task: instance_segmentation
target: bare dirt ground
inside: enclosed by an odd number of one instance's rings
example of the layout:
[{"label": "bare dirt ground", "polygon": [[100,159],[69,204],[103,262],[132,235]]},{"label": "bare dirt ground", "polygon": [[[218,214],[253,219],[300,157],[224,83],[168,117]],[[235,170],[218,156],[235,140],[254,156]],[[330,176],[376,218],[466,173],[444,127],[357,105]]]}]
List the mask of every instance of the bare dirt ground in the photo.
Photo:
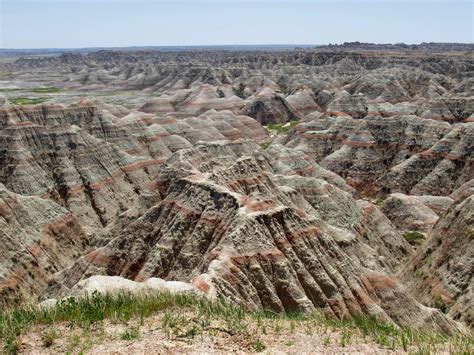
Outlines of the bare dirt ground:
[{"label": "bare dirt ground", "polygon": [[[406,353],[398,346],[393,344],[386,346],[378,344],[355,329],[348,330],[334,328],[330,326],[309,321],[275,320],[252,320],[234,327],[221,320],[198,319],[194,313],[168,313],[164,312],[141,321],[137,320],[122,324],[115,323],[108,320],[101,324],[85,329],[65,324],[61,324],[54,327],[36,326],[19,338],[19,352],[33,354],[72,353],[103,354],[143,354],[158,353],[163,354],[186,353],[225,353],[304,354],[389,354]],[[407,350],[416,352],[432,350],[425,347],[414,346]],[[436,347],[437,353],[449,353],[449,349]],[[391,340],[387,338],[387,343],[390,344]]]}]

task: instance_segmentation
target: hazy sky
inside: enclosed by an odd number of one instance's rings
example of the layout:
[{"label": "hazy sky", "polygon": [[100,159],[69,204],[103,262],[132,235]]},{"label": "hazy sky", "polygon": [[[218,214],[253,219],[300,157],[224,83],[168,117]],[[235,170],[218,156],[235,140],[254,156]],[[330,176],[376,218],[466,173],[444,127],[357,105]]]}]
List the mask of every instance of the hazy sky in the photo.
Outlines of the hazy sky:
[{"label": "hazy sky", "polygon": [[0,0],[0,48],[86,47],[95,46],[189,45],[236,44],[313,44],[338,43],[346,41],[359,41],[383,43],[393,42],[417,43],[425,41],[473,42],[473,1],[447,0],[364,0],[255,0],[136,0]]}]

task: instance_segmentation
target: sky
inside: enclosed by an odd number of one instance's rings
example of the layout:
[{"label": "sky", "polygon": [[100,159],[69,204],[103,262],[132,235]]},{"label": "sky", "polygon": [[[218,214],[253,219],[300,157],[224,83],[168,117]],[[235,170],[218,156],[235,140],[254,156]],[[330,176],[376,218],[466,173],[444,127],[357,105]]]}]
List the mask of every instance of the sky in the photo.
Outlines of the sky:
[{"label": "sky", "polygon": [[166,45],[311,44],[339,43],[353,41],[381,43],[460,42],[473,42],[474,33],[473,22],[473,0],[284,0],[73,0],[0,0],[0,48],[69,48]]}]

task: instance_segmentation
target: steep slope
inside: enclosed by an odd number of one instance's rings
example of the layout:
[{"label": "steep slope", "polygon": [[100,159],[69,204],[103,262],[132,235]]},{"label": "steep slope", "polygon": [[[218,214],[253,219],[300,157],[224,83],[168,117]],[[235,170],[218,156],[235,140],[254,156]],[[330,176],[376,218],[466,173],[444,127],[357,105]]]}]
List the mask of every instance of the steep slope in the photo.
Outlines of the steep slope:
[{"label": "steep slope", "polygon": [[452,198],[446,197],[425,195],[423,196],[410,196],[399,193],[389,194],[384,201],[381,209],[384,214],[396,225],[399,230],[407,232],[410,231],[416,231],[425,232],[429,231],[438,220],[440,215],[443,215],[453,202]]},{"label": "steep slope", "polygon": [[85,250],[88,244],[88,238],[76,219],[65,209],[52,201],[34,197],[25,197],[13,193],[0,184],[0,243],[2,247],[0,251],[0,305],[5,306],[36,298],[43,292],[54,273],[70,266]]},{"label": "steep slope", "polygon": [[89,233],[98,230],[112,220],[122,204],[126,204],[134,200],[140,188],[151,180],[143,169],[154,161],[132,156],[122,151],[115,145],[96,138],[78,127],[67,124],[50,127],[29,124],[5,127],[0,134],[1,149],[0,154],[0,181],[14,192],[26,195],[48,196],[72,211],[87,228]]},{"label": "steep slope", "polygon": [[[73,267],[57,275],[57,283],[48,290],[53,295],[61,295],[80,280],[96,274],[118,275],[138,281],[156,276],[171,280],[190,281],[210,297],[223,297],[253,309],[263,307],[281,311],[322,309],[328,315],[341,317],[358,314],[368,314],[397,324],[431,328],[450,332],[461,328],[440,312],[423,306],[408,295],[394,277],[389,276],[406,256],[410,247],[375,206],[365,202],[358,203],[346,192],[328,184],[324,177],[335,178],[315,163],[309,177],[281,174],[272,154],[261,153],[254,143],[199,143],[195,148],[176,152],[162,168],[155,185],[163,198],[140,217],[128,225],[109,240],[102,240],[102,245],[79,259]],[[336,227],[324,212],[343,216]],[[377,240],[370,237],[371,232],[379,236],[383,229],[392,231]],[[336,203],[345,199],[348,205]],[[317,201],[326,201],[326,205]]]},{"label": "steep slope", "polygon": [[132,112],[120,118],[87,102],[72,106],[49,105],[22,107],[11,106],[0,111],[0,181],[9,189],[19,194],[49,197],[70,210],[79,220],[89,234],[96,233],[113,220],[131,204],[150,182],[157,169],[174,151],[189,147],[201,140],[252,138],[257,141],[265,139],[266,133],[258,123],[249,117],[236,115],[226,111],[221,112],[209,111],[200,116],[183,119],[162,119],[142,113]]},{"label": "steep slope", "polygon": [[400,274],[403,281],[417,298],[426,304],[433,305],[441,308],[455,319],[464,321],[472,326],[474,325],[474,299],[473,286],[474,264],[474,245],[472,241],[474,236],[474,191],[471,191],[469,196],[457,200],[442,217],[430,232],[427,241],[412,257]]},{"label": "steep slope", "polygon": [[[155,276],[192,282],[210,297],[223,297],[251,308],[265,307],[280,311],[321,309],[331,317],[364,313],[400,324],[451,331],[459,326],[440,313],[419,304],[442,306],[451,315],[472,324],[471,255],[471,192],[474,175],[474,60],[470,44],[375,45],[356,43],[291,51],[108,51],[40,57],[36,56],[0,62],[3,83],[0,113],[0,181],[10,193],[47,198],[67,209],[90,240],[89,249],[73,264],[63,263],[48,290],[50,295],[64,295],[81,280],[94,275],[119,275],[139,282]],[[10,240],[23,240],[28,221],[21,230],[5,219]],[[9,255],[18,245],[10,241],[1,251]],[[398,275],[409,284],[410,295],[392,275]],[[416,250],[403,238],[417,236]],[[45,101],[50,103],[32,106],[21,104]],[[17,297],[29,296],[22,288]],[[32,293],[42,292],[42,285]]]},{"label": "steep slope", "polygon": [[348,116],[332,117],[323,115],[297,126],[294,132],[283,142],[286,146],[299,148],[308,154],[314,155],[321,165],[345,178],[348,183],[365,193],[372,194],[392,192],[401,192],[406,194],[446,196],[473,177],[472,164],[472,157],[474,153],[474,127],[472,123],[468,123],[453,125],[428,119],[423,119],[413,116],[398,116],[387,118],[369,116],[363,119],[354,119]]}]

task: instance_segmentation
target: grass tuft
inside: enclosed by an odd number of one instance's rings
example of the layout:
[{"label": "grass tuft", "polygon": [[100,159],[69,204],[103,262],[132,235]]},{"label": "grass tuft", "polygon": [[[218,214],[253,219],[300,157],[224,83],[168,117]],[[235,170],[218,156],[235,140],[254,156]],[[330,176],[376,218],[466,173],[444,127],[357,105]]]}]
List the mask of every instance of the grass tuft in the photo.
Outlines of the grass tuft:
[{"label": "grass tuft", "polygon": [[61,89],[56,87],[44,87],[42,88],[36,88],[29,90],[30,92],[39,93],[57,93],[61,91]]},{"label": "grass tuft", "polygon": [[53,328],[48,328],[42,335],[42,340],[44,347],[49,347],[53,345],[55,340],[61,337],[57,329]]},{"label": "grass tuft", "polygon": [[266,347],[262,340],[258,339],[252,344],[256,352],[260,352],[264,351]]},{"label": "grass tuft", "polygon": [[134,327],[130,329],[127,329],[119,335],[119,337],[121,340],[130,341],[135,340],[140,338],[140,332],[138,327]]}]

